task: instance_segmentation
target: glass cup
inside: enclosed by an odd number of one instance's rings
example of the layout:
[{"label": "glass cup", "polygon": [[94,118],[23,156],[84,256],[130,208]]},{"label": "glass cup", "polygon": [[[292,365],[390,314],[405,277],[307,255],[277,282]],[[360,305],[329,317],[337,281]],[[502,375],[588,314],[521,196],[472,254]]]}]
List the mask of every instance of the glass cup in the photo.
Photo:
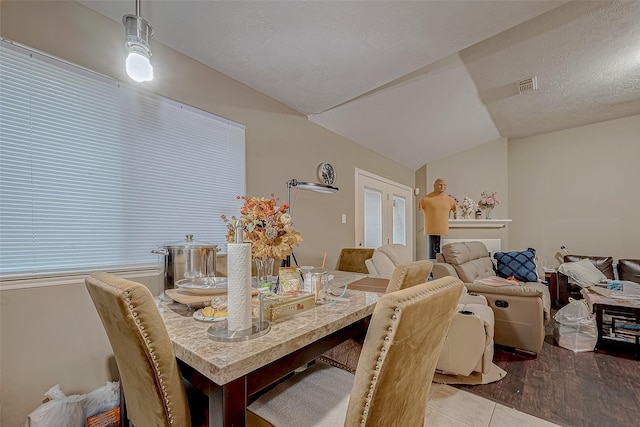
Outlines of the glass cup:
[{"label": "glass cup", "polygon": [[312,292],[311,285],[311,276],[310,272],[315,268],[312,266],[300,266],[299,269],[300,272],[303,280],[303,286],[302,290],[305,292]]},{"label": "glass cup", "polygon": [[318,304],[323,303],[327,301],[329,297],[328,293],[328,289],[327,270],[322,268],[315,268],[309,271],[308,276],[310,279],[310,291],[315,294],[315,302]]}]

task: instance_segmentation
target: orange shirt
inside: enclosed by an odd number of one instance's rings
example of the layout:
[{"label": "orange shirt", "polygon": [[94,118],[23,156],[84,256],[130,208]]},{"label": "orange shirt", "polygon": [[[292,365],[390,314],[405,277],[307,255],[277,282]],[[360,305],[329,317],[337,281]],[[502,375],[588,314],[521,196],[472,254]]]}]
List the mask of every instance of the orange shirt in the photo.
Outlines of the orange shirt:
[{"label": "orange shirt", "polygon": [[449,213],[452,209],[455,213],[457,209],[454,199],[444,193],[436,194],[435,192],[431,192],[421,199],[418,206],[424,213],[424,225],[425,235],[448,235],[448,225]]}]

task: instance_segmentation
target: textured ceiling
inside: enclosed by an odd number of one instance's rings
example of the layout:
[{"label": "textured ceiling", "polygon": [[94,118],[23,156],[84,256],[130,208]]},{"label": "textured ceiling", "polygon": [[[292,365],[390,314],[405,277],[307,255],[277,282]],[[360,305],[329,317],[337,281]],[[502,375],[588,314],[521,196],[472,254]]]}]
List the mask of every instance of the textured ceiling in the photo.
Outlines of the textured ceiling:
[{"label": "textured ceiling", "polygon": [[[249,1],[142,0],[142,16],[155,27],[153,42],[160,42],[292,107],[318,124],[414,169],[428,162],[498,138],[525,136],[640,113],[640,1],[591,2],[539,1]],[[84,0],[80,2],[119,22],[123,14],[134,13],[134,0]],[[513,82],[537,74],[540,91],[518,95]]]}]

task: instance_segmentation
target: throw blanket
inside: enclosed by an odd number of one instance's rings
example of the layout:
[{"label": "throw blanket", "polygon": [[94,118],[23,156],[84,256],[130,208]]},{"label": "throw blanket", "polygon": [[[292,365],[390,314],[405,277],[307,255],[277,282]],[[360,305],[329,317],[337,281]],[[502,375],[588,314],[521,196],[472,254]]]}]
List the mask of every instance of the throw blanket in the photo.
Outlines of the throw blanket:
[{"label": "throw blanket", "polygon": [[515,280],[511,280],[503,278],[496,276],[491,276],[481,279],[475,279],[473,283],[476,284],[480,284],[498,287],[511,286],[515,285],[519,285],[519,282]]}]

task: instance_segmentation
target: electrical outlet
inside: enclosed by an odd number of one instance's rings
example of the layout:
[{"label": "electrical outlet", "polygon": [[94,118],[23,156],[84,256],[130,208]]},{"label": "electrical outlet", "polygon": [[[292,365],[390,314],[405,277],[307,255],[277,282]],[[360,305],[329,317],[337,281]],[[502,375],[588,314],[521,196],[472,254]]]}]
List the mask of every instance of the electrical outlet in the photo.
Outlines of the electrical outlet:
[{"label": "electrical outlet", "polygon": [[346,214],[342,214],[341,216],[341,220],[342,224],[346,224],[347,222],[347,216]]}]

